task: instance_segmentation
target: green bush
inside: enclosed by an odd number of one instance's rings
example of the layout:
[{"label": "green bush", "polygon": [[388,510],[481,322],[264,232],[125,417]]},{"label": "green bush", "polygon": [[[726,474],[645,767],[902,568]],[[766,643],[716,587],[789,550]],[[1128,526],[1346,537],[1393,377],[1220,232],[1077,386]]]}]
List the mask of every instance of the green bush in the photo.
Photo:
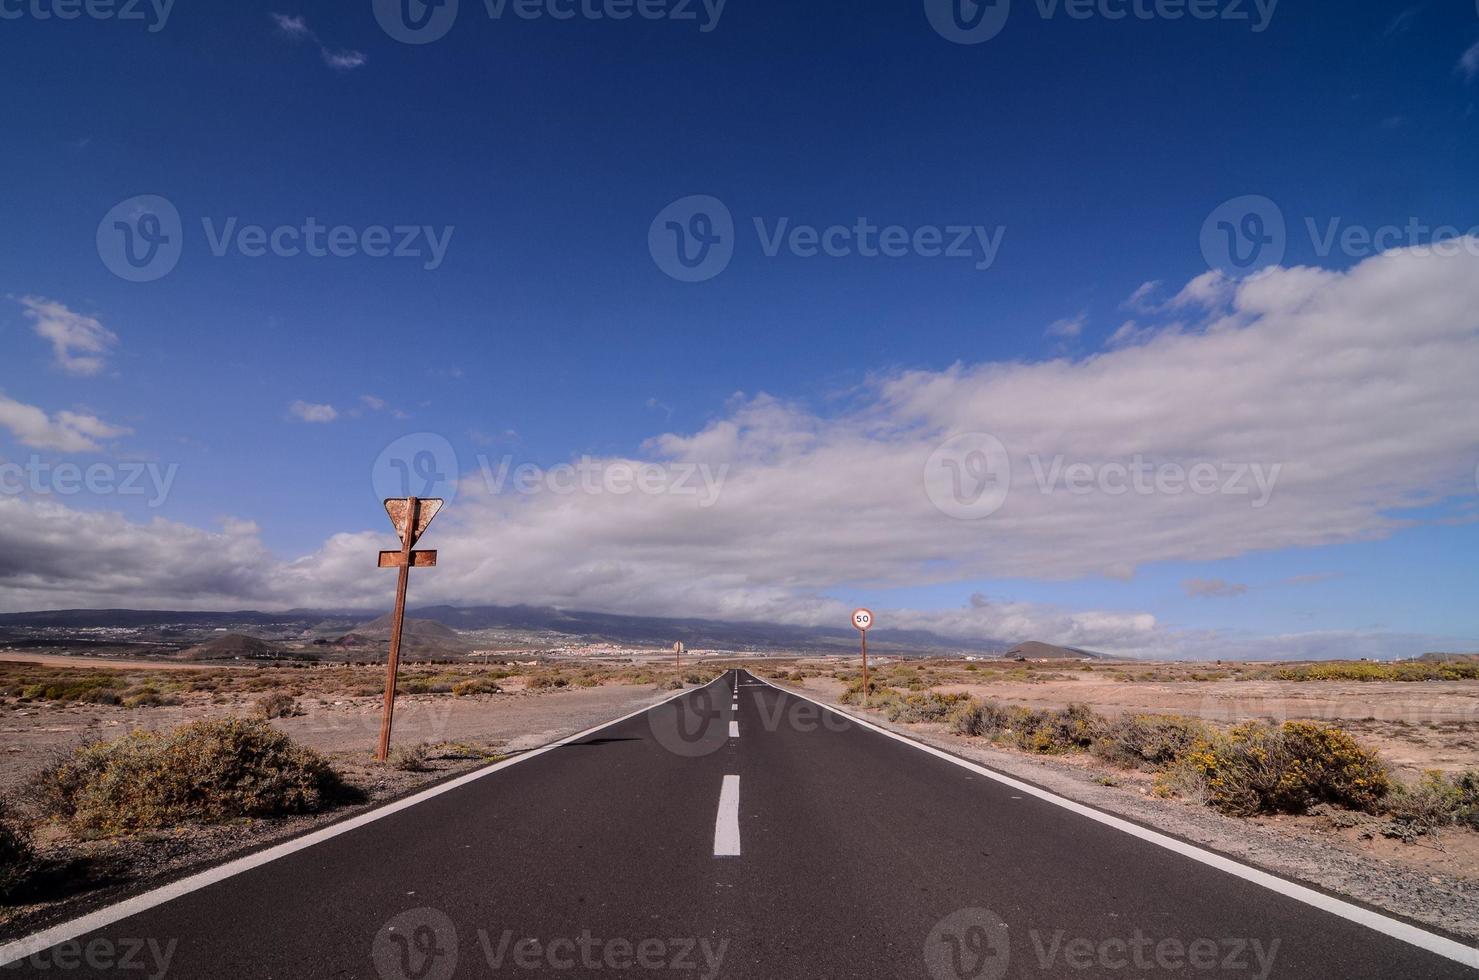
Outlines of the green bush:
[{"label": "green bush", "polygon": [[1337,728],[1310,722],[1288,722],[1278,727],[1252,721],[1200,740],[1177,762],[1178,777],[1202,786],[1207,802],[1226,813],[1245,816],[1260,813],[1303,813],[1316,804],[1327,803],[1369,813],[1376,812],[1391,786],[1387,771],[1375,753],[1360,746],[1351,735]]},{"label": "green bush", "polygon": [[1171,764],[1207,736],[1207,728],[1197,720],[1181,716],[1150,714],[1136,714],[1123,717],[1107,724],[1091,750],[1097,756],[1120,767],[1154,770]]},{"label": "green bush", "polygon": [[0,903],[5,903],[17,895],[29,879],[35,868],[35,854],[29,837],[24,830],[11,821],[8,809],[4,803],[0,801]]},{"label": "green bush", "polygon": [[190,723],[166,732],[136,732],[114,741],[84,745],[43,772],[37,779],[38,796],[47,811],[90,833],[111,834],[167,827],[186,821],[211,822],[315,812],[354,797],[325,759],[258,720],[230,719]]}]

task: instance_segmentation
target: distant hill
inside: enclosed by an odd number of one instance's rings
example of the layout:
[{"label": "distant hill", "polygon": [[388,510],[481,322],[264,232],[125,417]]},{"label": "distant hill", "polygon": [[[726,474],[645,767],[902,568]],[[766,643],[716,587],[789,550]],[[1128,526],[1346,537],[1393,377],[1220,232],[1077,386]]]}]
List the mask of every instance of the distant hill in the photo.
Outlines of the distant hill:
[{"label": "distant hill", "polygon": [[1417,659],[1424,662],[1474,662],[1479,661],[1479,653],[1445,653],[1431,652],[1424,654]]},{"label": "distant hill", "polygon": [[188,660],[261,659],[278,657],[286,655],[286,651],[282,648],[260,639],[248,635],[228,633],[181,651],[180,658]]},{"label": "distant hill", "polygon": [[[832,627],[626,615],[522,605],[469,607],[437,606],[409,609],[408,655],[455,658],[486,642],[538,648],[577,643],[608,643],[669,648],[677,640],[691,648],[764,653],[854,653],[858,646],[857,632],[845,623]],[[64,610],[0,615],[0,640],[15,630],[34,641],[33,630],[78,630],[94,628],[128,628],[145,632],[162,641],[204,644],[214,638],[199,635],[203,631],[225,628],[236,634],[268,630],[283,637],[318,636],[312,645],[319,654],[333,657],[384,656],[388,649],[388,615],[366,622],[366,613],[337,610],[292,610],[280,613],[113,610]],[[990,636],[958,640],[921,629],[890,629],[886,622],[869,632],[869,651],[895,655],[1001,654],[1011,642]],[[495,632],[507,635],[494,640],[457,635],[472,632]]]},{"label": "distant hill", "polygon": [[[410,658],[441,659],[458,657],[470,652],[471,644],[455,630],[433,620],[407,617],[403,626],[401,650],[403,656]],[[359,658],[368,656],[376,659],[388,657],[392,617],[388,614],[355,628],[337,639],[315,641],[315,647],[341,651],[347,656]]]},{"label": "distant hill", "polygon": [[1014,659],[1020,657],[1030,660],[1049,659],[1103,659],[1104,654],[1081,649],[1054,645],[1036,641],[1027,641],[1007,651],[1003,656]]}]

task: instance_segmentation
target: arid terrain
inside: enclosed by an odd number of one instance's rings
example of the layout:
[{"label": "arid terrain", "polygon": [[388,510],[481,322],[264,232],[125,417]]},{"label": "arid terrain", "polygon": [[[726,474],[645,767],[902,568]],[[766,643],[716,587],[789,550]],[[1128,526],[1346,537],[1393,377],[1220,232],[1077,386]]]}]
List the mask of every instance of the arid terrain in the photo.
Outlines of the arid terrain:
[{"label": "arid terrain", "polygon": [[[662,650],[624,662],[581,659],[404,665],[399,678],[393,759],[385,766],[371,760],[380,723],[384,667],[376,664],[153,662],[11,650],[0,655],[0,726],[5,764],[0,770],[0,795],[12,817],[31,826],[38,853],[66,872],[0,919],[0,933],[12,934],[127,892],[395,798],[428,783],[551,742],[654,703],[682,687],[712,679],[724,664],[716,657],[678,673]],[[1355,680],[1345,676],[1391,673],[1378,665],[1201,664],[880,658],[871,671],[880,699],[927,698],[951,705],[987,702],[1046,713],[1081,705],[1107,720],[1149,715],[1199,719],[1215,731],[1242,722],[1317,721],[1347,731],[1379,756],[1397,780],[1414,784],[1434,769],[1454,777],[1479,769],[1479,679]],[[1156,774],[1108,764],[1090,752],[1024,751],[1007,740],[964,738],[944,719],[899,718],[875,704],[865,717],[1103,808],[1118,811],[1256,862],[1462,933],[1464,916],[1479,924],[1479,833],[1456,827],[1396,840],[1374,816],[1270,814],[1233,818],[1163,792]],[[326,813],[175,827],[142,833],[83,833],[47,815],[36,799],[37,776],[82,745],[112,741],[132,731],[169,732],[194,721],[255,718],[323,757],[364,798]],[[749,661],[755,672],[811,697],[857,713],[858,659],[801,656]]]}]

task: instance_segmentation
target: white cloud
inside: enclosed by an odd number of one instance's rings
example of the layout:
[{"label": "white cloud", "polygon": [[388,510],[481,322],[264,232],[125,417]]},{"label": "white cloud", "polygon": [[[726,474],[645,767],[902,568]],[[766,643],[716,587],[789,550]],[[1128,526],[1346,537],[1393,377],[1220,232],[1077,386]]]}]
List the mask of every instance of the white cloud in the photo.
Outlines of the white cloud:
[{"label": "white cloud", "polygon": [[[1026,578],[1127,577],[1146,562],[1218,560],[1261,551],[1379,539],[1420,518],[1418,509],[1473,490],[1479,433],[1472,392],[1479,365],[1479,256],[1465,248],[1447,256],[1423,250],[1392,251],[1342,272],[1287,268],[1242,285],[1199,280],[1181,295],[1195,297],[1196,320],[1155,331],[1137,346],[1039,363],[990,363],[882,375],[866,385],[855,407],[834,415],[763,395],[738,397],[699,432],[661,434],[644,446],[645,461],[730,467],[713,507],[699,494],[488,494],[479,475],[470,474],[427,544],[442,550],[438,571],[419,582],[417,602],[522,602],[635,613],[814,624],[846,621],[838,589]],[[1426,638],[1343,632],[1264,637],[1168,629],[1140,610],[1077,610],[980,598],[958,610],[878,609],[890,624],[918,626],[958,637],[1034,638],[1119,653],[1242,656],[1344,651],[1385,652]],[[366,560],[389,534],[336,535],[312,556],[280,564],[264,557],[240,603],[283,606],[384,605],[385,585],[363,575]],[[1085,464],[1093,471],[1140,457],[1159,464],[1279,465],[1281,474],[1265,507],[1254,507],[1249,495],[1041,490],[1034,466]],[[946,516],[926,495],[925,462],[952,435],[991,432],[1004,443],[1012,465],[1005,504],[987,519],[966,522]],[[0,602],[15,609],[24,599],[0,587]],[[57,595],[73,588],[63,576],[47,581]]]},{"label": "white cloud", "polygon": [[90,414],[62,410],[53,418],[42,409],[14,400],[0,393],[0,426],[10,431],[16,440],[30,448],[68,453],[94,452],[100,449],[100,441],[116,438],[131,433],[129,429],[111,425]]},{"label": "white cloud", "polygon": [[311,33],[304,17],[300,16],[283,14],[274,12],[269,15],[282,33],[292,38],[299,39],[310,37]]},{"label": "white cloud", "polygon": [[1050,324],[1046,331],[1046,336],[1062,339],[1075,339],[1081,335],[1087,320],[1087,313],[1080,312],[1075,317],[1060,319]]},{"label": "white cloud", "polygon": [[269,15],[282,35],[295,42],[310,40],[318,46],[321,57],[325,64],[336,71],[350,71],[364,66],[368,61],[368,57],[362,52],[354,50],[334,50],[327,46],[309,26],[305,17],[298,15],[290,15],[274,12]]},{"label": "white cloud", "polygon": [[56,365],[64,371],[75,376],[96,376],[106,367],[105,355],[117,345],[118,337],[95,318],[73,312],[62,303],[35,296],[25,296],[18,301],[26,308],[25,316],[32,320],[35,333],[52,344]]},{"label": "white cloud", "polygon": [[352,50],[338,51],[332,51],[326,47],[320,49],[323,60],[330,67],[339,71],[346,71],[363,67],[368,61],[368,57],[362,52]]},{"label": "white cloud", "polygon": [[1479,77],[1479,43],[1474,43],[1462,56],[1459,62],[1459,69],[1464,73],[1466,78],[1471,81]]},{"label": "white cloud", "polygon": [[295,417],[302,421],[310,423],[327,423],[337,420],[339,413],[332,405],[311,403],[297,399],[289,407],[289,412]]}]

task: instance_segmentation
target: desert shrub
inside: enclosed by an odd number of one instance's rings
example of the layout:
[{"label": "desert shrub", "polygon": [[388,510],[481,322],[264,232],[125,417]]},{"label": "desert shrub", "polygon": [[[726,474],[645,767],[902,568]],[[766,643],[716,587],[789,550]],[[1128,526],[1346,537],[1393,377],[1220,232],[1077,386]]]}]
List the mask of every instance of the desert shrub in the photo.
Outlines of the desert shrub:
[{"label": "desert shrub", "polygon": [[415,772],[423,772],[429,770],[428,759],[428,747],[424,744],[419,743],[412,745],[400,746],[391,751],[388,760],[393,767],[402,771]]},{"label": "desert shrub", "polygon": [[570,682],[568,678],[558,673],[541,673],[531,677],[527,684],[527,689],[536,690],[560,689],[568,687]]},{"label": "desert shrub", "polygon": [[24,687],[19,695],[22,700],[117,705],[122,703],[121,689],[127,686],[125,681],[116,675],[99,673],[90,676],[70,677],[36,683]]},{"label": "desert shrub", "polygon": [[7,806],[0,800],[0,903],[5,903],[18,893],[28,880],[35,867],[35,854],[29,837],[23,829],[11,820]]},{"label": "desert shrub", "polygon": [[913,723],[944,721],[964,702],[970,699],[965,694],[945,694],[929,691],[922,693],[913,693],[903,697],[890,700],[886,706],[887,716],[890,721]]},{"label": "desert shrub", "polygon": [[1431,770],[1424,773],[1423,778],[1416,784],[1395,784],[1385,803],[1394,826],[1388,835],[1408,839],[1428,834],[1440,828],[1453,824],[1461,803],[1461,794],[1458,786],[1441,772]]},{"label": "desert shrub", "polygon": [[277,692],[264,695],[255,702],[254,707],[255,714],[262,719],[284,718],[298,716],[304,713],[295,698],[285,692]]},{"label": "desert shrub", "polygon": [[682,680],[678,677],[674,676],[661,681],[656,686],[658,690],[681,690],[685,686]]},{"label": "desert shrub", "polygon": [[993,701],[981,701],[969,699],[956,707],[949,721],[952,732],[970,737],[994,737],[1008,727],[1010,716],[1009,710]]},{"label": "desert shrub", "polygon": [[247,817],[266,817],[313,812],[354,797],[324,758],[258,720],[235,718],[186,724],[165,732],[136,732],[111,742],[85,744],[41,773],[35,786],[44,809],[88,832],[107,834],[166,827],[185,821],[218,822]]},{"label": "desert shrub", "polygon": [[482,694],[497,694],[502,693],[502,688],[492,680],[482,678],[459,681],[452,686],[451,692],[454,696],[461,697]]},{"label": "desert shrub", "polygon": [[[850,682],[840,697],[840,701],[845,704],[862,704],[863,687],[862,680],[858,677]],[[868,683],[869,704],[875,706],[881,693],[887,693],[897,696],[898,692],[893,691],[884,685],[877,677],[870,675]]]},{"label": "desert shrub", "polygon": [[1470,771],[1451,776],[1430,769],[1417,784],[1395,784],[1386,800],[1386,810],[1392,822],[1385,835],[1409,841],[1442,828],[1455,825],[1479,831],[1479,771]]},{"label": "desert shrub", "polygon": [[1233,816],[1261,813],[1303,813],[1316,804],[1325,803],[1373,813],[1391,788],[1387,771],[1375,753],[1360,746],[1348,732],[1330,726],[1306,722],[1289,722],[1277,727],[1258,722],[1249,722],[1199,740],[1178,762],[1176,776],[1185,784],[1200,783],[1206,802]]},{"label": "desert shrub", "polygon": [[1158,769],[1172,763],[1186,753],[1207,734],[1206,727],[1197,720],[1179,716],[1148,714],[1136,714],[1123,717],[1107,724],[1091,749],[1095,755],[1111,763],[1125,768]]},{"label": "desert shrub", "polygon": [[1353,662],[1333,662],[1293,666],[1277,670],[1274,675],[1278,680],[1301,681],[1349,680],[1365,682],[1376,681],[1391,681],[1410,682],[1479,679],[1479,661],[1409,661],[1390,663],[1357,661]]}]

